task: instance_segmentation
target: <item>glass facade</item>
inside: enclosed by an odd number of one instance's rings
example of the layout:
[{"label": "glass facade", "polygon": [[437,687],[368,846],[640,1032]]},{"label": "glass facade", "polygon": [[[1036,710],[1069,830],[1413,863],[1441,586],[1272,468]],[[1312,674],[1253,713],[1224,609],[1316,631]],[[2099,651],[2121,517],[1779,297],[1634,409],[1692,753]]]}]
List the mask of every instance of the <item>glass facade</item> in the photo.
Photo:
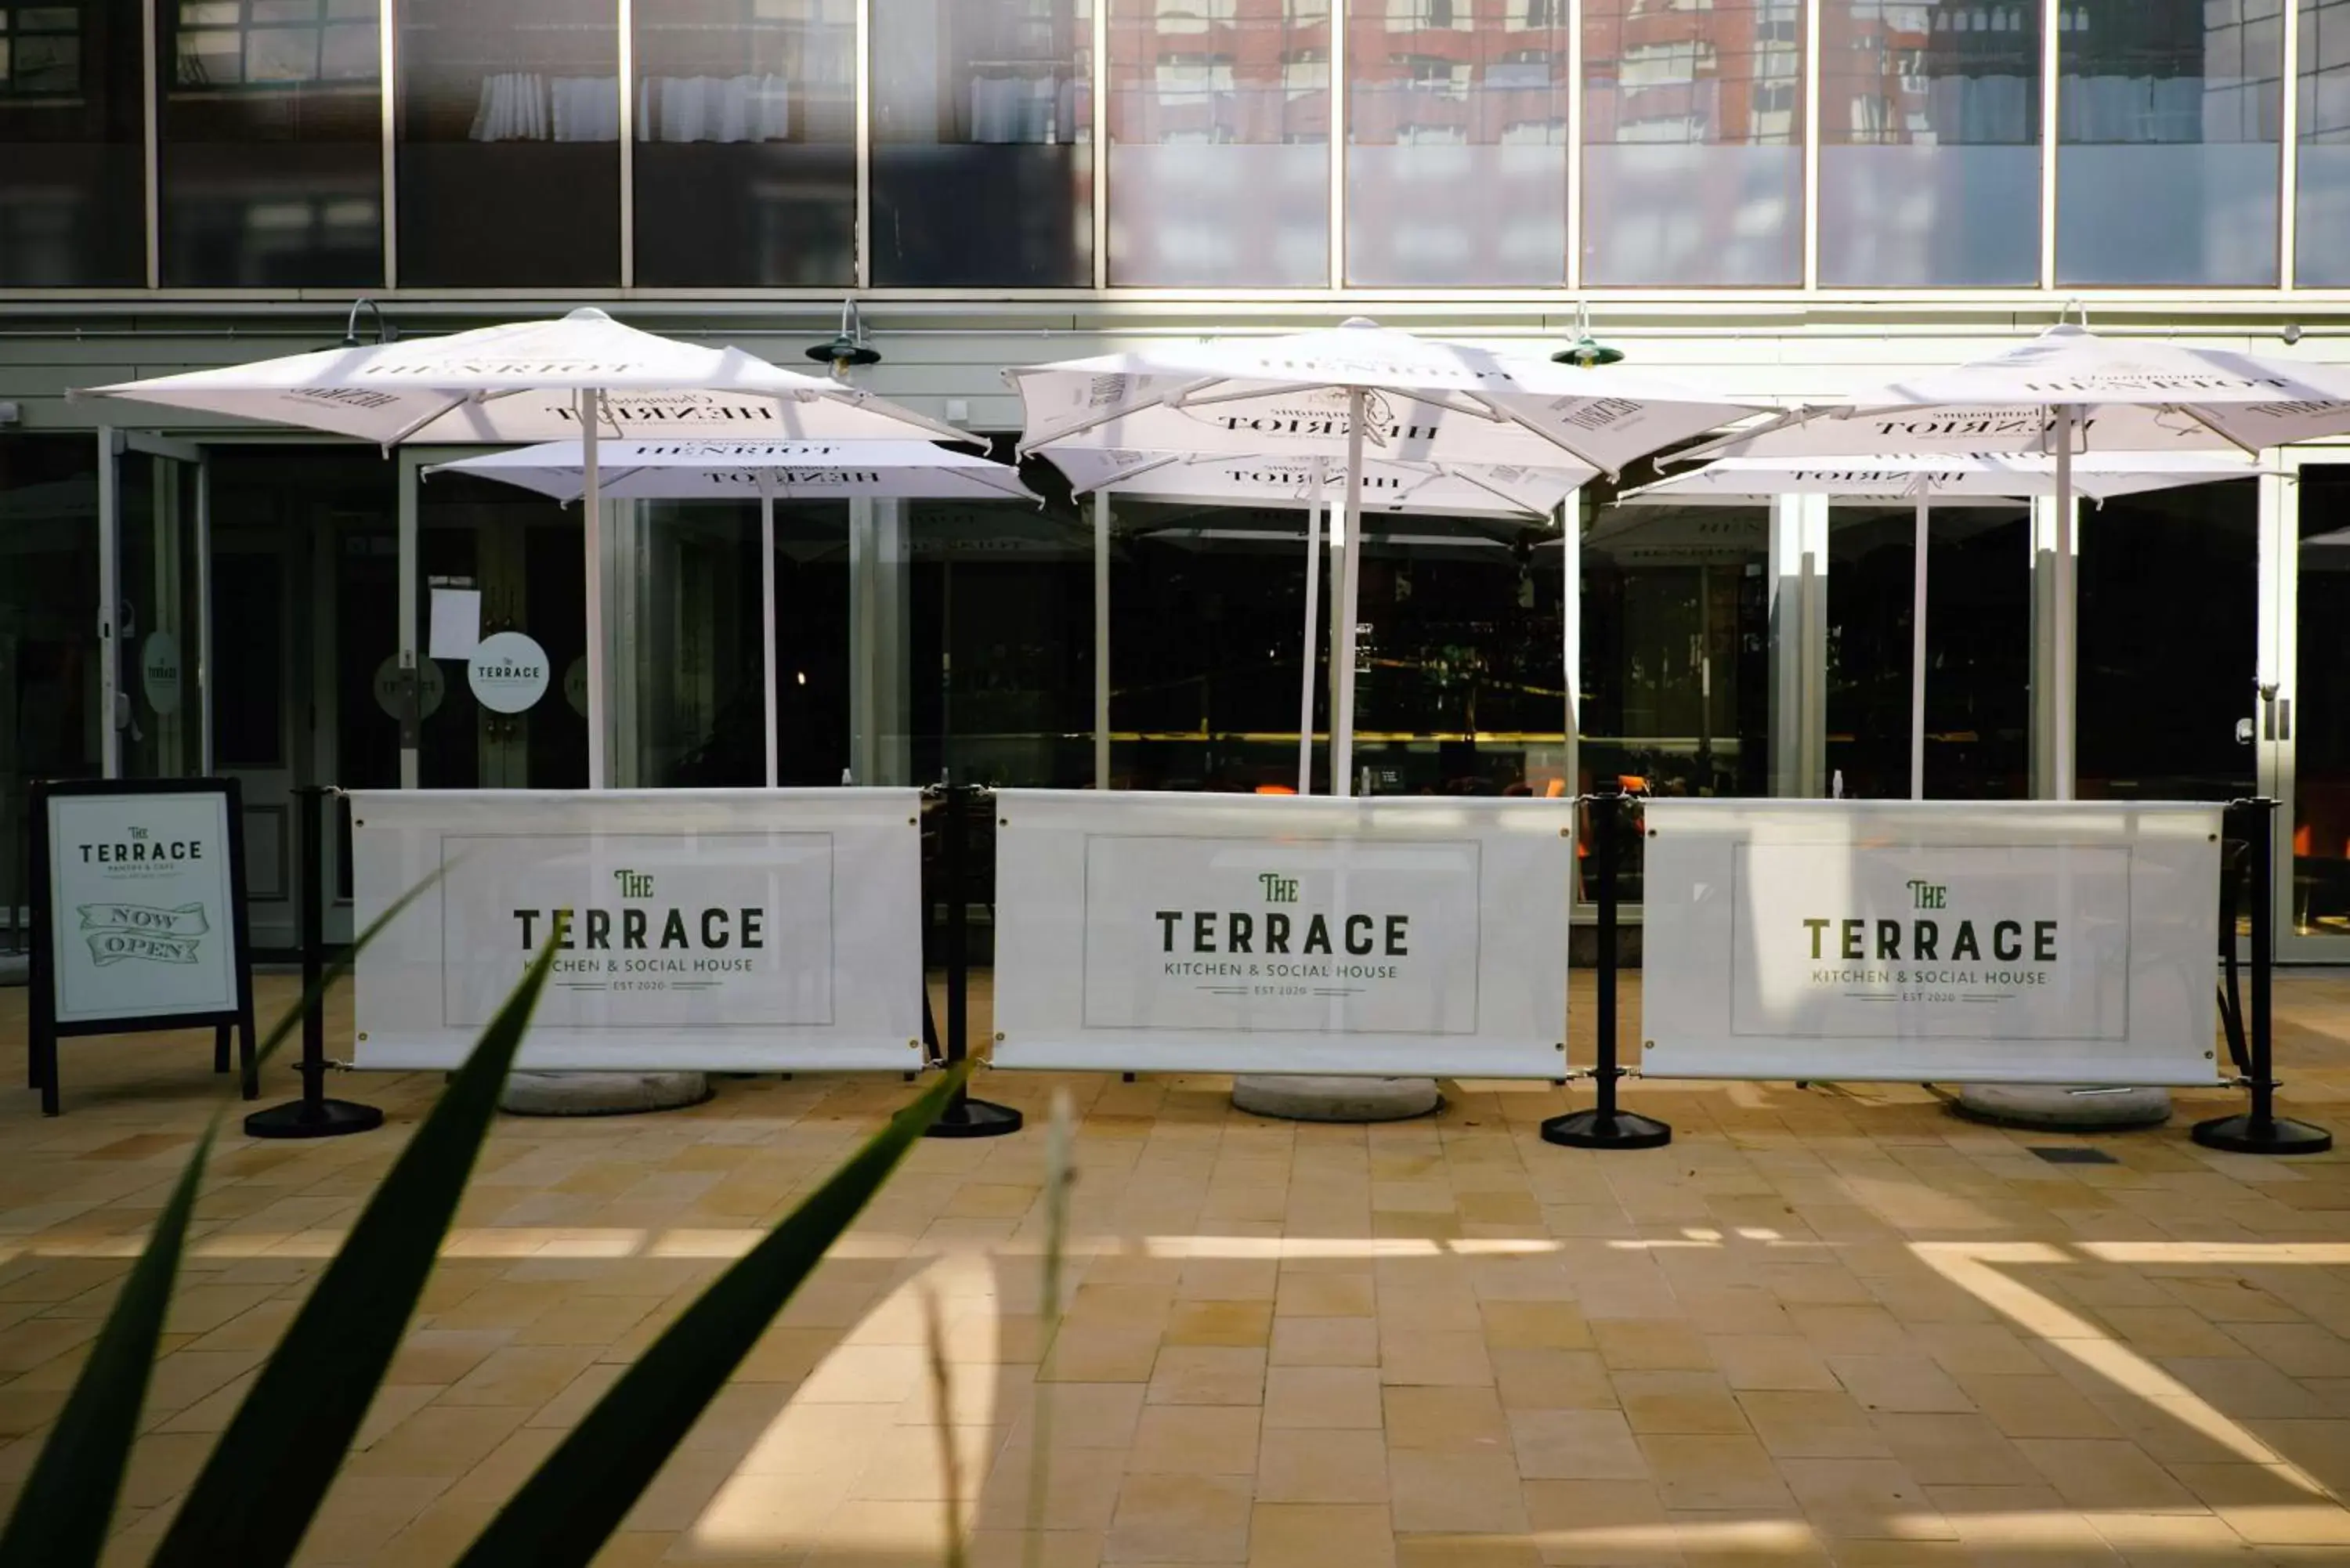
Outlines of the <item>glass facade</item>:
[{"label": "glass facade", "polygon": [[1092,0],[872,0],[872,279],[877,285],[1076,286],[1092,282]]},{"label": "glass facade", "polygon": [[372,286],[383,282],[380,41],[378,0],[177,0],[158,7],[161,103],[158,114],[161,280],[165,286]]},{"label": "glass facade", "polygon": [[102,0],[34,5],[0,0],[0,286],[135,286],[144,282],[144,63],[140,7]]},{"label": "glass facade", "polygon": [[2341,286],[2350,283],[2350,0],[2301,0],[2298,25],[2296,254],[2293,264],[2296,281],[2307,286]]},{"label": "glass facade", "polygon": [[1585,281],[1600,286],[1774,286],[1802,282],[1804,245],[1804,16],[1801,0],[1735,0],[1689,7],[1655,5],[1641,0],[1583,0],[1585,86],[1582,213]]},{"label": "glass facade", "polygon": [[840,285],[855,282],[857,208],[856,5],[847,0],[669,0],[634,8],[634,231],[636,278],[651,286]]},{"label": "glass facade", "polygon": [[2254,285],[2276,281],[2282,32],[2281,0],[2059,0],[2056,271],[2058,284]]},{"label": "glass facade", "polygon": [[2043,18],[2036,0],[1918,4],[1912,0],[1820,0],[1819,277],[1827,286],[2027,286],[2039,279]]},{"label": "glass facade", "polygon": [[606,0],[504,0],[494,8],[465,0],[403,0],[397,5],[399,275],[404,285],[469,287],[612,286],[619,282],[620,108],[617,10]]},{"label": "glass facade", "polygon": [[1109,5],[1108,271],[1113,285],[1319,286],[1329,275],[1330,0],[1106,0]]},{"label": "glass facade", "polygon": [[1350,7],[1348,18],[1347,282],[1361,286],[1554,286],[1565,282],[1570,57],[1566,6],[1536,0],[1388,0],[1387,5]]},{"label": "glass facade", "polygon": [[[0,288],[720,288],[2022,289],[2049,287],[2239,287],[2350,284],[2350,0],[2299,0],[2299,80],[2284,92],[2284,0],[521,0],[494,9],[441,0],[157,0],[151,37],[122,3],[0,1],[0,148],[29,154],[0,160]],[[2046,158],[2056,163],[2054,234],[2042,233]],[[2281,254],[2288,198],[2298,244]]]}]

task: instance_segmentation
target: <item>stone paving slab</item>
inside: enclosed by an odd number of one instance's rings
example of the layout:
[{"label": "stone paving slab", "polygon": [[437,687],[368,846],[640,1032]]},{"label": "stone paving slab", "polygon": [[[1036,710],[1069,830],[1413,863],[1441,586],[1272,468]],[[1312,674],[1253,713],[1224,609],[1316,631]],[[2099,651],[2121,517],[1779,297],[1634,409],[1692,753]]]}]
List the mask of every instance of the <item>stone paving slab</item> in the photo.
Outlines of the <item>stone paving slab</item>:
[{"label": "stone paving slab", "polygon": [[[983,1091],[1042,1118],[1060,1089],[1082,1116],[1066,1314],[1047,1357],[1039,1289],[1043,1137],[923,1145],[754,1353],[601,1563],[938,1564],[951,1472],[976,1565],[1023,1563],[1032,1473],[1045,1471],[1042,1563],[1516,1565],[2345,1563],[2350,1549],[2350,1157],[2272,1163],[2198,1149],[2185,1125],[2237,1108],[2229,1093],[2183,1093],[2170,1127],[2088,1138],[1975,1127],[1914,1086],[1631,1084],[1626,1103],[1676,1126],[1669,1149],[1604,1156],[1541,1144],[1537,1122],[1589,1098],[1586,1089],[1449,1081],[1438,1116],[1378,1127],[1270,1123],[1233,1111],[1224,1078],[999,1074]],[[504,1118],[494,1132],[426,1301],[302,1560],[317,1564],[445,1564],[660,1328],[910,1092],[899,1079],[722,1078],[712,1102],[677,1113],[589,1124]],[[204,1035],[67,1041],[64,1117],[45,1122],[27,1090],[0,1099],[0,1497],[11,1501],[171,1180],[220,1095]],[[316,1145],[223,1140],[171,1323],[109,1561],[141,1563],[246,1384],[439,1082],[436,1075],[338,1076],[336,1091],[387,1110],[385,1132]],[[2280,979],[2279,1061],[2290,1110],[2350,1133],[2350,976],[2299,971]],[[937,1292],[951,1373],[943,1411],[925,1372],[923,1290]],[[0,1053],[21,1060],[25,992],[0,990]],[[2031,1147],[2085,1143],[2112,1165],[2047,1164]],[[1576,974],[1576,1061],[1588,1060],[1588,974]],[[330,1054],[348,1051],[348,996],[331,1009]],[[265,1018],[297,990],[274,974],[260,984]],[[296,1092],[281,1063],[265,1099]]]}]

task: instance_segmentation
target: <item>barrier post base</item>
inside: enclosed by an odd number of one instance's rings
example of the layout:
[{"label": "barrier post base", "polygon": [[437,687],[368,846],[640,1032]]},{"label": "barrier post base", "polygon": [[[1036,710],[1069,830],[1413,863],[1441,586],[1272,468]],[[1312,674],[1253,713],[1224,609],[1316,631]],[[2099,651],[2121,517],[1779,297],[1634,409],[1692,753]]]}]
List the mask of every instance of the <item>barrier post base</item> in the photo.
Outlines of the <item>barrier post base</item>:
[{"label": "barrier post base", "polygon": [[951,1104],[926,1131],[925,1137],[946,1138],[971,1138],[1003,1136],[1018,1132],[1023,1125],[1022,1113],[1014,1107],[963,1096]]},{"label": "barrier post base", "polygon": [[2273,1116],[2262,1118],[2248,1113],[2198,1123],[2189,1134],[2196,1144],[2229,1152],[2277,1156],[2314,1155],[2330,1151],[2334,1141],[2330,1132],[2305,1123]]},{"label": "barrier post base", "polygon": [[1571,1113],[1542,1122],[1539,1131],[1544,1142],[1576,1148],[1635,1150],[1665,1147],[1672,1140],[1672,1130],[1669,1125],[1630,1111],[1593,1109]]},{"label": "barrier post base", "polygon": [[312,1104],[303,1100],[290,1101],[247,1116],[243,1125],[247,1137],[286,1139],[331,1137],[373,1130],[383,1125],[383,1112],[378,1107],[329,1098]]}]

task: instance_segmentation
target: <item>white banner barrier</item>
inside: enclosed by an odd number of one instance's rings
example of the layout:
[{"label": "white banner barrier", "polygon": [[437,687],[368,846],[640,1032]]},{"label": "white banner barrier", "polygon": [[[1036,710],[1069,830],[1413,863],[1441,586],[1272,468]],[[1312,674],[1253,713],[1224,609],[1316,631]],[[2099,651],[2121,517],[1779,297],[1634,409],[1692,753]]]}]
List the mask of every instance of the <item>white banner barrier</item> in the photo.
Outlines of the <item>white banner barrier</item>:
[{"label": "white banner barrier", "polygon": [[1006,791],[998,793],[994,1064],[1003,1068],[1562,1077],[1573,815],[1566,803],[1462,798],[1356,800],[1188,794]]},{"label": "white banner barrier", "polygon": [[572,910],[571,935],[550,976],[517,1064],[535,1070],[913,1070],[922,1063],[919,794],[910,789],[603,792],[356,792],[352,796],[356,922],[361,929],[427,876],[442,877],[360,955],[356,972],[357,1064],[372,1069],[449,1068],[461,1063],[550,933],[557,909]]},{"label": "white banner barrier", "polygon": [[1643,1073],[1658,1077],[2200,1085],[2214,1083],[2220,809],[2218,805],[2091,803],[1648,800],[1645,803]]}]

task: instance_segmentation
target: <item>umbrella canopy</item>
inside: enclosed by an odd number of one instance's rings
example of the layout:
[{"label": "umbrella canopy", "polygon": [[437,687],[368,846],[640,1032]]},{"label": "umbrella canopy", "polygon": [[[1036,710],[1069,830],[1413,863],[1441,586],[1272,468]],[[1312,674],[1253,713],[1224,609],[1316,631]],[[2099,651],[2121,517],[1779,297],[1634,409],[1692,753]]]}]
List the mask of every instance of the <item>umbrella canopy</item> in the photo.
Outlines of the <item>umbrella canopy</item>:
[{"label": "umbrella canopy", "polygon": [[2103,454],[2064,462],[2033,453],[1902,454],[1804,457],[1727,457],[1624,494],[1622,505],[1752,504],[1777,494],[1815,494],[1859,499],[1909,500],[1916,507],[1913,568],[1910,769],[1912,799],[1924,799],[1927,587],[1930,510],[1945,497],[1975,505],[1988,499],[2084,494],[2101,502],[2109,496],[2256,476],[2262,471],[2236,452],[2163,452]]},{"label": "umbrella canopy", "polygon": [[[1024,452],[1071,443],[1165,452],[1343,457],[1357,441],[1379,457],[1409,461],[1589,466],[1612,474],[1637,458],[1752,412],[1753,405],[1615,366],[1587,369],[1416,337],[1357,317],[1336,328],[1287,336],[1166,344],[1151,349],[1006,370],[1024,406]],[[1349,410],[1357,398],[1365,413],[1359,432]]]},{"label": "umbrella canopy", "polygon": [[590,472],[585,441],[567,441],[496,452],[427,468],[424,473],[462,472],[511,483],[569,503],[583,498],[592,478],[600,478],[602,494],[616,498],[729,501],[756,498],[761,509],[765,763],[767,785],[778,784],[780,768],[774,502],[778,499],[920,498],[1023,500],[1043,504],[1008,465],[919,441],[817,442],[760,441],[622,441],[603,448],[601,470]]},{"label": "umbrella canopy", "polygon": [[[1321,504],[1322,486],[1341,479],[1336,462],[1311,458],[1143,452],[1070,446],[1048,448],[1044,453],[1068,479],[1076,494],[1102,492],[1141,499],[1188,501],[1240,505],[1312,507]],[[1561,458],[1562,466],[1535,469],[1511,465],[1434,463],[1366,458],[1361,488],[1364,510],[1545,519],[1597,471]]]},{"label": "umbrella canopy", "polygon": [[547,441],[583,437],[578,392],[596,392],[594,432],[600,437],[738,435],[793,439],[902,439],[970,441],[968,433],[888,403],[845,383],[781,369],[737,348],[714,348],[660,337],[615,321],[600,309],[580,308],[560,318],[495,326],[439,337],[328,350],[83,389],[74,396],[115,398],[195,411],[293,424],[390,445],[411,442],[469,444]]},{"label": "umbrella canopy", "polygon": [[[1337,327],[1288,336],[1166,344],[1149,350],[1006,370],[1024,406],[1024,452],[1083,446],[1157,452],[1333,460],[1345,493],[1345,517],[1361,515],[1367,461],[1588,467],[1614,475],[1627,462],[1751,412],[1751,405],[1616,367],[1585,368],[1500,354],[1473,346],[1424,339],[1357,317]],[[1354,645],[1359,595],[1359,527],[1346,526],[1338,580],[1332,768],[1333,793],[1349,794],[1353,743]]]},{"label": "umbrella canopy", "polygon": [[1955,441],[1967,450],[2043,452],[2053,461],[2055,534],[2052,698],[2054,708],[2053,794],[2072,799],[2074,782],[2074,613],[2073,516],[2075,458],[2088,453],[2227,447],[2247,453],[2350,431],[2350,369],[2269,358],[2235,349],[2099,337],[2082,325],[2067,322],[2047,328],[2031,342],[1977,361],[1862,389],[1832,408],[1802,410],[1732,438],[1679,454],[1680,462],[1721,456],[1811,456],[1931,452]]},{"label": "umbrella canopy", "polygon": [[[1778,494],[1819,494],[1855,499],[1930,501],[1937,504],[2012,500],[2055,493],[2054,460],[2034,453],[1983,452],[1784,457],[1727,456],[1621,494],[1618,505],[1750,505]],[[2261,469],[2233,450],[2102,453],[2076,460],[2073,465],[2074,493],[2095,500],[2190,484],[2258,476]]]},{"label": "umbrella canopy", "polygon": [[497,326],[430,338],[334,349],[80,390],[76,396],[116,398],[204,413],[268,420],[392,445],[409,441],[473,443],[577,439],[583,447],[588,786],[602,788],[607,777],[598,443],[607,435],[705,434],[714,429],[791,438],[968,440],[964,432],[882,401],[843,383],[788,371],[734,348],[712,348],[629,328],[592,307],[555,319]]},{"label": "umbrella canopy", "polygon": [[[600,493],[608,498],[681,500],[902,498],[1028,501],[1042,504],[1011,466],[981,456],[917,441],[812,441],[689,440],[605,442],[598,447]],[[513,483],[568,504],[585,494],[584,442],[575,440],[504,451],[432,466],[424,473],[466,473]]]}]

